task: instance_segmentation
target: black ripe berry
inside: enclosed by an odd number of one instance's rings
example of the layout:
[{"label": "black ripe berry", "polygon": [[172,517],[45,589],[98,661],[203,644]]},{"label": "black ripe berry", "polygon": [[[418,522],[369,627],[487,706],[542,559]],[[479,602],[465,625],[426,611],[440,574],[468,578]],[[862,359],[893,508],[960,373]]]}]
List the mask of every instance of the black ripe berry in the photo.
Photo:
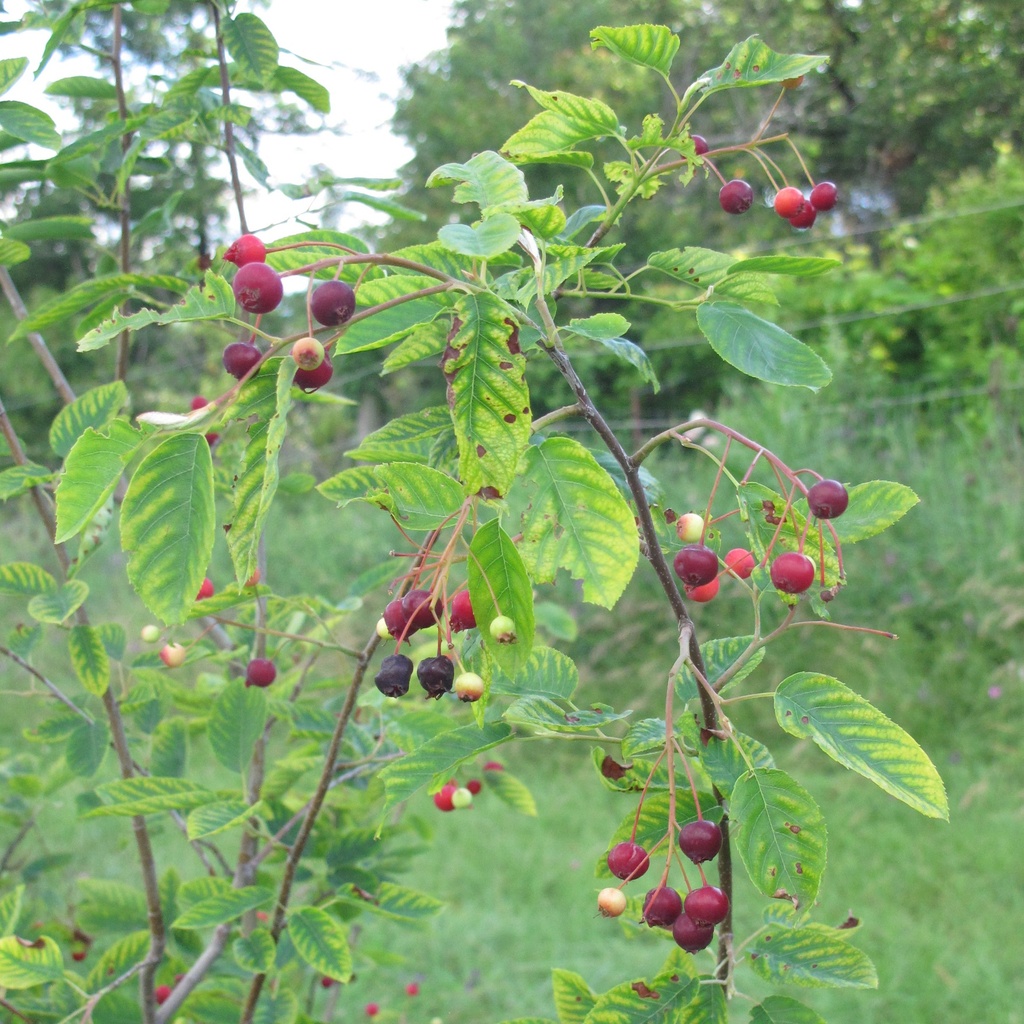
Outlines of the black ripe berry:
[{"label": "black ripe berry", "polygon": [[678,915],[672,926],[673,940],[684,950],[690,953],[695,953],[706,948],[711,943],[714,933],[714,926],[695,923],[686,913]]},{"label": "black ripe berry", "polygon": [[811,514],[821,519],[829,519],[838,517],[846,510],[849,500],[849,495],[844,485],[836,480],[824,479],[814,484],[808,491],[808,503]]},{"label": "black ripe berry", "polygon": [[420,660],[416,670],[418,679],[428,696],[437,699],[452,689],[454,677],[454,666],[452,661],[448,656],[441,655]]},{"label": "black ripe berry", "polygon": [[260,349],[255,345],[247,342],[234,342],[227,345],[223,352],[222,359],[225,370],[237,379],[241,379],[258,363],[262,356]]},{"label": "black ripe berry", "polygon": [[649,869],[649,858],[647,852],[640,846],[633,842],[626,841],[616,844],[609,852],[607,858],[608,868],[615,877],[628,880],[640,877]]},{"label": "black ripe berry", "polygon": [[708,583],[718,575],[718,557],[711,548],[699,543],[685,546],[674,557],[673,566],[676,573],[687,587],[698,587]]},{"label": "black ripe berry", "polygon": [[721,188],[719,195],[720,205],[725,212],[738,215],[744,213],[751,207],[754,197],[753,189],[746,181],[739,179],[732,179]]},{"label": "black ripe berry", "polygon": [[680,830],[678,840],[681,850],[693,863],[697,864],[712,860],[720,851],[723,839],[720,827],[716,823],[703,819],[685,824]]},{"label": "black ripe berry", "polygon": [[396,654],[384,658],[380,669],[375,677],[375,684],[380,692],[389,697],[398,697],[407,693],[413,669],[413,662],[406,655]]},{"label": "black ripe berry", "polygon": [[643,919],[649,926],[660,927],[670,927],[682,912],[682,899],[679,894],[674,888],[664,886],[649,891],[645,898],[643,906]]},{"label": "black ripe berry", "polygon": [[297,369],[292,382],[305,393],[312,393],[327,384],[333,376],[333,366],[329,354],[325,353],[323,360],[315,369]]},{"label": "black ripe berry", "polygon": [[355,293],[351,286],[339,279],[320,284],[313,292],[310,299],[310,310],[313,317],[321,324],[328,327],[337,326],[347,321],[351,316],[355,308]]}]

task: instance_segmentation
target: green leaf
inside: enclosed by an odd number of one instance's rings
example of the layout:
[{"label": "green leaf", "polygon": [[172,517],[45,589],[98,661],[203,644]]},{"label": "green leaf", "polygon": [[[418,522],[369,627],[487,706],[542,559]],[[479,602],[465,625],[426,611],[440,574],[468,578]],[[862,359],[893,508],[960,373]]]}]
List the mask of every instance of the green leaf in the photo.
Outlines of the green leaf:
[{"label": "green leaf", "polygon": [[835,761],[857,772],[925,816],[948,819],[948,804],[943,782],[932,762],[913,738],[868,702],[834,677],[803,671],[787,677],[776,690],[774,703],[777,721],[785,731],[800,738],[810,738]]},{"label": "green leaf", "polygon": [[619,338],[627,332],[631,326],[629,321],[618,313],[598,313],[584,319],[576,319],[570,320],[568,331],[579,336],[595,340],[607,340]]},{"label": "green leaf", "polygon": [[456,253],[482,259],[490,259],[507,251],[516,243],[521,231],[521,226],[516,218],[506,213],[496,213],[474,226],[459,224],[447,224],[438,231],[438,240]]},{"label": "green leaf", "polygon": [[141,962],[145,957],[149,947],[150,937],[148,930],[142,927],[118,940],[104,951],[88,975],[86,987],[88,991],[93,992],[105,985],[111,977],[118,977],[131,967]]},{"label": "green leaf", "polygon": [[52,593],[40,594],[30,599],[27,607],[28,613],[39,622],[60,625],[81,606],[88,597],[89,587],[84,581],[72,579]]},{"label": "green leaf", "polygon": [[398,462],[427,464],[432,446],[438,437],[452,430],[451,418],[446,406],[434,406],[393,419],[384,426],[364,437],[357,447],[345,452],[346,457],[357,461],[376,462]]},{"label": "green leaf", "polygon": [[627,760],[646,752],[659,751],[664,747],[666,740],[666,725],[664,719],[645,719],[631,725],[629,731],[623,739],[621,747],[622,757]]},{"label": "green leaf", "polygon": [[290,91],[303,100],[319,113],[328,114],[331,108],[329,90],[319,82],[297,69],[285,66],[278,66],[274,72],[270,87],[274,91]]},{"label": "green leaf", "polygon": [[0,104],[0,128],[19,139],[56,151],[60,149],[61,139],[55,128],[55,123],[51,117],[37,108],[25,103],[17,101],[3,100]]},{"label": "green leaf", "polygon": [[[700,648],[708,681],[717,689],[725,672],[731,669],[747,651],[754,640],[753,636],[720,638],[705,642]],[[753,652],[745,662],[726,683],[721,684],[721,689],[728,690],[750,675],[762,662],[767,651],[764,646]],[[676,678],[676,692],[684,702],[698,696],[699,691],[697,679],[687,663]]]},{"label": "green leaf", "polygon": [[750,768],[774,768],[775,764],[773,756],[767,747],[759,741],[733,729],[731,740],[724,740],[712,737],[701,751],[701,760],[713,782],[722,793],[731,793],[737,781]]},{"label": "green leaf", "polygon": [[701,77],[707,79],[709,83],[704,90],[705,95],[737,87],[751,87],[779,83],[808,73],[829,62],[828,55],[780,54],[772,50],[756,36],[752,36],[733,47],[721,65],[705,72]]},{"label": "green leaf", "polygon": [[651,254],[648,259],[648,265],[705,294],[711,288],[716,299],[728,297],[742,301],[778,304],[767,276],[750,272],[730,276],[729,270],[740,261],[735,257],[702,247],[687,247],[683,249],[676,248]]},{"label": "green leaf", "polygon": [[743,774],[735,785],[730,803],[731,835],[734,846],[755,886],[764,894],[774,898],[796,900],[803,906],[809,905],[816,897],[826,860],[826,827],[820,810],[810,795],[785,772],[774,768],[758,768]]},{"label": "green leaf", "polygon": [[491,487],[500,496],[506,495],[515,476],[520,457],[529,444],[531,416],[525,374],[525,358],[520,351],[514,322],[507,307],[492,295],[462,295],[457,304],[457,321],[441,366],[445,374],[459,452],[459,473],[467,494]]},{"label": "green leaf", "polygon": [[593,49],[603,45],[621,58],[632,64],[654,69],[667,78],[680,43],[679,37],[665,26],[645,24],[619,27],[600,26],[590,31]]},{"label": "green leaf", "polygon": [[508,740],[513,733],[505,723],[492,723],[481,727],[474,725],[450,730],[425,742],[414,751],[385,766],[378,775],[386,787],[385,813],[440,775],[450,777],[463,764],[476,758],[479,754]]},{"label": "green leaf", "polygon": [[370,899],[363,895],[339,893],[339,902],[346,903],[393,920],[406,921],[421,921],[439,914],[445,907],[444,903],[434,897],[409,888],[385,881],[380,883]]},{"label": "green leaf", "polygon": [[574,578],[582,581],[584,600],[611,609],[633,576],[639,557],[639,540],[633,514],[610,476],[581,444],[566,437],[553,437],[528,449],[524,463],[526,481],[536,489],[532,503],[523,515],[523,557],[535,583],[553,582],[559,568],[566,568]]},{"label": "green leaf", "polygon": [[765,980],[807,987],[876,988],[878,984],[877,973],[871,961],[861,950],[845,941],[836,930],[819,924],[809,924],[798,928],[771,928],[757,935],[748,953],[753,972]]},{"label": "green leaf", "polygon": [[26,989],[38,985],[62,980],[64,968],[62,956],[59,947],[53,939],[43,936],[33,941],[24,940],[13,935],[0,939],[0,986],[9,989]]},{"label": "green leaf", "polygon": [[288,918],[288,934],[299,956],[318,973],[342,982],[348,982],[352,975],[352,959],[344,928],[336,919],[317,907],[303,907],[290,911]]},{"label": "green leaf", "polygon": [[[392,462],[376,469],[375,474],[379,482],[387,489],[386,500],[397,522],[405,529],[415,531],[432,530],[451,518],[463,505],[465,498],[462,487],[451,477],[427,466],[404,462]],[[379,495],[371,495],[368,500],[378,501]]]},{"label": "green leaf", "polygon": [[518,812],[527,816],[537,816],[537,807],[533,795],[527,786],[518,778],[506,770],[496,771],[491,770],[486,773],[486,789],[494,794],[506,804]]},{"label": "green leaf", "polygon": [[75,240],[90,241],[94,240],[93,219],[85,216],[54,216],[35,218],[5,227],[4,231],[5,237],[27,242],[42,240],[60,241]]},{"label": "green leaf", "polygon": [[732,303],[706,302],[697,308],[698,326],[718,355],[726,362],[754,378],[786,386],[801,386],[816,392],[831,381],[831,371],[814,351],[777,326]]},{"label": "green leaf", "polygon": [[8,91],[24,72],[30,63],[27,57],[13,57],[0,60],[0,95]]},{"label": "green leaf", "polygon": [[146,434],[122,420],[114,420],[105,435],[90,427],[81,435],[67,454],[63,471],[56,492],[57,542],[62,543],[72,538],[88,526],[113,493],[130,461],[146,439]]},{"label": "green leaf", "polygon": [[[438,293],[399,301],[349,325],[335,346],[334,358],[346,353],[374,350],[399,340],[413,330],[427,325],[451,305],[451,297]],[[360,286],[357,297],[360,304],[371,308],[401,299],[424,289],[437,286],[440,282],[424,275],[402,274],[365,282]]]},{"label": "green leaf", "polygon": [[524,175],[517,167],[493,151],[485,151],[477,154],[465,164],[451,163],[445,164],[433,171],[426,183],[427,188],[455,184],[454,201],[458,203],[476,203],[482,212],[492,207],[508,203],[525,203],[529,197]]},{"label": "green leaf", "polygon": [[828,273],[842,265],[842,261],[836,259],[813,257],[764,256],[740,259],[730,265],[726,273],[730,275],[753,272],[801,277],[815,277]]},{"label": "green leaf", "polygon": [[76,442],[89,427],[101,431],[111,423],[128,401],[128,391],[123,381],[115,381],[87,391],[70,404],[61,409],[51,425],[49,439],[52,450],[62,459],[67,456]]},{"label": "green leaf", "polygon": [[69,735],[65,751],[65,760],[70,771],[80,778],[90,778],[98,771],[110,746],[111,740],[110,732],[105,722],[79,720]]},{"label": "green leaf", "polygon": [[[252,1024],[295,1024],[299,1015],[299,1005],[297,995],[287,987],[269,991],[265,988],[255,1008],[252,1019]],[[224,1024],[234,1024],[234,1020],[237,1016],[237,1001],[230,999],[228,1013],[230,1020]],[[301,1024],[309,1024],[309,1018],[303,1015]]]},{"label": "green leaf", "polygon": [[264,928],[256,928],[246,936],[242,936],[233,942],[232,949],[235,960],[243,970],[253,973],[266,973],[272,968],[275,958],[277,948],[268,929]]},{"label": "green leaf", "polygon": [[87,76],[71,76],[56,80],[44,89],[44,94],[49,95],[82,99],[117,100],[116,86],[104,79]]},{"label": "green leaf", "polygon": [[11,267],[28,260],[31,256],[31,249],[22,242],[8,238],[0,239],[0,266]]},{"label": "green leaf", "polygon": [[256,742],[262,734],[268,715],[266,692],[257,687],[247,687],[242,679],[238,678],[227,684],[214,703],[208,723],[208,733],[212,749],[218,761],[228,769],[243,772],[251,759]]},{"label": "green leaf", "polygon": [[615,712],[603,705],[595,705],[589,709],[565,709],[546,697],[528,696],[514,701],[503,714],[505,721],[543,732],[578,733],[601,728],[608,723],[625,719],[632,711]]},{"label": "green leaf", "polygon": [[[414,332],[407,335],[384,359],[381,370],[382,375],[392,373],[409,365],[441,355],[447,344],[448,325],[442,321],[436,320],[430,323],[418,325]],[[447,417],[447,409],[443,409]]]},{"label": "green leaf", "polygon": [[914,491],[902,484],[879,480],[859,484],[849,488],[849,504],[843,515],[832,522],[841,543],[845,545],[861,541],[881,533],[900,519],[920,501]]},{"label": "green leaf", "polygon": [[781,996],[770,996],[751,1009],[750,1024],[826,1024],[825,1020],[812,1009],[792,998]]},{"label": "green leaf", "polygon": [[597,996],[594,1006],[585,1020],[587,1024],[678,1024],[682,1012],[699,995],[700,983],[696,978],[673,972],[663,974],[642,981],[624,982]]},{"label": "green leaf", "polygon": [[57,582],[52,575],[33,563],[25,562],[14,562],[0,565],[0,594],[27,596],[55,594],[58,588]]},{"label": "green leaf", "polygon": [[216,800],[215,794],[204,787],[188,780],[150,776],[119,780],[99,786],[96,791],[100,796],[110,802],[88,812],[85,817],[146,815],[171,810],[189,811],[193,808]]},{"label": "green leaf", "polygon": [[76,908],[76,923],[87,932],[117,932],[144,927],[147,917],[147,907],[144,893],[141,889],[126,883],[109,879],[82,878],[76,883],[81,896],[81,901]]},{"label": "green leaf", "polygon": [[89,625],[80,624],[72,627],[68,639],[70,659],[76,675],[86,690],[95,696],[102,697],[109,685],[111,664],[99,630]]},{"label": "green leaf", "polygon": [[186,618],[209,565],[216,529],[213,475],[210,447],[201,434],[183,433],[169,436],[142,460],[131,480],[121,510],[121,543],[128,556],[128,578],[149,610],[167,623],[180,623]]},{"label": "green leaf", "polygon": [[581,975],[562,969],[552,969],[552,978],[554,1001],[559,1024],[582,1024],[596,1002],[597,997]]},{"label": "green leaf", "polygon": [[46,467],[30,462],[20,465],[16,465],[0,472],[0,501],[5,501],[12,497],[28,492],[32,487],[48,482],[56,475]]},{"label": "green leaf", "polygon": [[336,502],[341,509],[353,501],[362,499],[377,487],[376,467],[361,466],[344,470],[322,482],[316,489],[322,495],[329,500]]},{"label": "green leaf", "polygon": [[[651,384],[655,392],[660,391],[660,384],[652,364],[649,358],[642,348],[627,339],[626,338],[597,338],[598,343],[618,358],[629,364],[639,371],[641,379]],[[577,333],[570,330],[566,333]]]},{"label": "green leaf", "polygon": [[187,722],[181,718],[167,718],[158,724],[152,735],[149,769],[153,776],[181,777],[185,775],[187,760],[189,731]]},{"label": "green leaf", "polygon": [[491,681],[491,692],[497,694],[507,694],[519,697],[526,695],[569,700],[579,684],[579,672],[571,658],[557,650],[542,646],[534,646],[529,656],[520,666],[513,676],[507,676],[499,667]]},{"label": "green leaf", "polygon": [[222,31],[226,48],[243,76],[255,79],[264,87],[269,87],[278,68],[279,48],[275,38],[262,20],[253,14],[241,13],[232,18],[227,16],[222,22]]},{"label": "green leaf", "polygon": [[12,935],[14,931],[21,912],[22,900],[25,888],[23,884],[17,886],[0,897],[0,937],[7,937]]},{"label": "green leaf", "polygon": [[[492,520],[477,529],[471,542],[467,573],[472,606],[484,647],[506,675],[514,678],[530,657],[535,633],[532,586],[524,561],[510,536],[502,530],[498,520]],[[490,623],[499,615],[511,617],[515,627],[516,642],[501,644],[490,635]]]},{"label": "green leaf", "polygon": [[250,886],[242,888],[230,888],[198,900],[170,924],[172,929],[200,929],[217,925],[233,920],[248,911],[267,904],[274,899],[276,893],[272,889],[256,886]]},{"label": "green leaf", "polygon": [[242,824],[255,813],[259,803],[250,806],[243,800],[230,800],[228,801],[219,801],[195,808],[189,814],[187,820],[187,836],[190,841],[207,838]]},{"label": "green leaf", "polygon": [[273,413],[266,419],[260,419],[248,428],[249,439],[240,466],[236,469],[232,508],[227,539],[237,581],[241,585],[252,576],[258,565],[259,544],[279,481],[279,457],[287,432],[287,415],[292,403],[292,379],[294,375],[294,365],[291,359],[281,359],[277,365],[276,402]]}]

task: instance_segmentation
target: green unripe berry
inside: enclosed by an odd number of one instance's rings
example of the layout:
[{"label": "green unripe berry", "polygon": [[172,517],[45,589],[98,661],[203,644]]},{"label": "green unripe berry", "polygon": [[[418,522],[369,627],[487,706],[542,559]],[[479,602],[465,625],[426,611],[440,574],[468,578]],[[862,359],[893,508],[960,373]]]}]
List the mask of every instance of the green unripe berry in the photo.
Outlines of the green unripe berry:
[{"label": "green unripe berry", "polygon": [[452,804],[455,809],[465,809],[470,807],[473,802],[473,795],[469,789],[464,787],[459,787],[454,792],[451,798]]},{"label": "green unripe berry", "polygon": [[159,626],[152,624],[146,624],[140,631],[140,636],[143,642],[151,644],[156,642],[160,639],[161,633]]},{"label": "green unripe berry", "polygon": [[489,626],[489,631],[492,638],[501,644],[508,644],[515,643],[517,639],[515,628],[515,623],[511,617],[504,615],[499,615],[492,620]]}]

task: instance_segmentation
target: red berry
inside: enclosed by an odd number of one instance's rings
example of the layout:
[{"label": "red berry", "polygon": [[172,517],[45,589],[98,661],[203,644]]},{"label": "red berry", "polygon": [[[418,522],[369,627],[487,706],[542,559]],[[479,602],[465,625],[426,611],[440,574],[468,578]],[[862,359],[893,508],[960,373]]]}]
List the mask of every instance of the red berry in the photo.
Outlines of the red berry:
[{"label": "red berry", "polygon": [[340,280],[326,281],[314,290],[310,298],[310,313],[321,324],[328,327],[340,325],[348,320],[354,311],[356,302],[354,291],[350,285]]},{"label": "red berry", "polygon": [[739,548],[735,548],[726,553],[724,560],[726,566],[731,574],[741,579],[748,579],[756,565],[756,560],[750,550]]},{"label": "red berry", "polygon": [[245,310],[252,313],[261,314],[269,312],[276,308],[283,298],[283,284],[280,275],[267,264],[254,262],[244,264],[235,275],[232,286],[238,304]]},{"label": "red berry", "polygon": [[187,658],[187,649],[179,644],[175,643],[165,645],[158,654],[168,668],[176,668],[181,666]]},{"label": "red berry", "polygon": [[444,812],[454,811],[455,807],[452,798],[458,787],[455,783],[446,783],[438,792],[433,795],[433,800],[437,808]]},{"label": "red berry", "polygon": [[196,411],[203,408],[209,404],[205,398],[201,396],[195,396],[191,401],[190,406],[192,411]]},{"label": "red berry", "polygon": [[687,587],[698,587],[708,583],[718,575],[718,557],[713,550],[705,545],[697,543],[685,546],[674,556],[673,565],[676,574]]},{"label": "red berry", "polygon": [[700,156],[703,155],[709,151],[709,146],[705,138],[699,134],[695,134],[690,136],[694,144],[696,155]]},{"label": "red berry", "polygon": [[695,953],[706,948],[711,943],[714,933],[714,926],[698,924],[691,919],[687,914],[683,913],[677,917],[672,927],[673,938],[678,945],[687,952]]},{"label": "red berry", "polygon": [[696,864],[712,860],[720,851],[723,840],[721,829],[716,823],[703,819],[687,823],[681,828],[678,837],[679,845],[683,854]]},{"label": "red berry", "polygon": [[816,209],[809,201],[799,213],[789,218],[788,219],[791,226],[797,229],[806,229],[812,226],[816,218]]},{"label": "red berry", "polygon": [[233,263],[239,267],[251,263],[261,263],[265,261],[266,248],[263,242],[257,237],[251,234],[245,234],[236,240],[227,250],[224,254],[224,260]]},{"label": "red berry", "polygon": [[237,379],[242,379],[262,359],[262,353],[256,345],[245,342],[234,342],[227,345],[222,356],[222,362],[226,370]]},{"label": "red berry", "polygon": [[832,209],[836,205],[837,199],[837,189],[834,183],[827,181],[817,183],[812,189],[810,195],[810,201],[815,210],[819,211],[827,211]]},{"label": "red berry", "polygon": [[245,685],[263,688],[270,686],[276,680],[276,667],[270,659],[262,658],[255,658],[249,662],[246,670]]},{"label": "red berry", "polygon": [[157,1004],[163,1004],[171,994],[172,990],[172,987],[167,985],[158,985],[154,990],[154,996]]},{"label": "red berry", "polygon": [[774,201],[775,212],[784,219],[789,219],[801,213],[805,207],[806,201],[800,189],[791,186],[781,189],[776,195]]},{"label": "red berry", "polygon": [[402,606],[412,630],[418,630],[428,628],[435,624],[440,613],[440,603],[436,599],[431,605],[431,596],[428,590],[415,589],[408,592],[402,599]]},{"label": "red berry", "polygon": [[502,763],[495,761],[489,761],[484,764],[483,769],[485,771],[493,772],[498,771],[504,771],[504,766]]},{"label": "red berry", "polygon": [[366,1004],[364,1010],[365,1014],[370,1017],[374,1017],[380,1012],[380,1008],[378,1004],[373,1002]]},{"label": "red berry", "polygon": [[729,899],[722,890],[714,886],[707,885],[690,891],[684,901],[684,910],[688,917],[697,924],[709,925],[713,926],[723,921],[728,914],[729,908]]},{"label": "red berry", "polygon": [[458,592],[452,600],[449,621],[450,627],[453,633],[476,627],[476,621],[468,589]]},{"label": "red berry", "polygon": [[87,951],[83,949],[79,949],[73,951],[71,955],[73,960],[77,962],[81,962],[85,959],[87,955]]},{"label": "red berry", "polygon": [[471,779],[466,782],[466,787],[474,796],[480,793],[482,789],[482,782],[478,779]]},{"label": "red berry", "polygon": [[707,583],[701,586],[692,587],[688,586],[684,587],[685,594],[690,599],[699,603],[707,603],[714,599],[718,594],[720,587],[720,580],[716,577]]},{"label": "red berry", "polygon": [[383,614],[384,622],[391,636],[397,638],[405,631],[407,637],[416,630],[411,627],[407,630],[408,617],[404,609],[402,599],[397,599],[388,603]]},{"label": "red berry", "polygon": [[418,982],[409,982],[405,987],[405,991],[408,996],[417,996],[420,990]]},{"label": "red berry", "polygon": [[849,500],[849,495],[844,485],[839,481],[827,479],[816,482],[808,491],[808,502],[810,513],[820,519],[829,519],[838,517],[846,510]]},{"label": "red berry", "polygon": [[682,899],[679,894],[674,888],[664,886],[649,891],[644,899],[642,919],[650,926],[659,927],[670,927],[682,911]]},{"label": "red berry", "polygon": [[197,601],[208,598],[214,595],[215,591],[214,585],[209,578],[204,578],[196,597]]},{"label": "red berry", "polygon": [[770,568],[771,579],[774,586],[785,593],[792,594],[804,593],[813,584],[816,572],[815,565],[809,557],[799,552],[784,552],[773,561]]},{"label": "red berry", "polygon": [[719,195],[720,205],[725,212],[738,215],[747,211],[753,203],[754,194],[750,184],[741,179],[733,179],[722,186]]},{"label": "red berry", "polygon": [[293,380],[294,384],[306,393],[313,393],[328,383],[333,375],[333,365],[329,354],[325,353],[323,360],[315,369],[309,370],[300,368],[296,370]]},{"label": "red berry", "polygon": [[607,864],[610,871],[615,877],[628,880],[641,877],[649,869],[649,858],[645,849],[632,841],[623,841],[612,847],[607,856]]}]

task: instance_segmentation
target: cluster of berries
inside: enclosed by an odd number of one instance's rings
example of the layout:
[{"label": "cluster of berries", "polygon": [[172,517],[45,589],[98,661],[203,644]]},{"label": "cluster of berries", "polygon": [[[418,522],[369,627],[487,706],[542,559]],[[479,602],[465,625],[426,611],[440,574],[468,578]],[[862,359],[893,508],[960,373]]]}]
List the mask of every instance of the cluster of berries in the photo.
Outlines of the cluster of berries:
[{"label": "cluster of berries", "polygon": [[[709,946],[713,938],[715,926],[727,918],[730,905],[728,897],[720,888],[706,884],[692,889],[687,882],[687,893],[684,897],[674,888],[662,883],[647,893],[643,904],[642,919],[648,926],[669,928],[676,943],[687,952],[695,953]],[[682,826],[677,836],[681,852],[697,865],[714,859],[721,849],[723,838],[719,825],[702,818]],[[613,846],[607,856],[607,865],[612,874],[623,881],[631,881],[644,875],[650,866],[648,852],[634,841],[624,841]],[[621,888],[609,887],[602,890],[598,897],[598,909],[604,917],[618,917],[626,910],[627,900]]]},{"label": "cluster of berries", "polygon": [[[817,183],[806,196],[799,188],[787,186],[777,191],[773,204],[775,212],[797,229],[807,229],[813,225],[818,213],[833,210],[838,198],[838,190],[833,182],[824,181]],[[719,202],[725,212],[737,215],[744,213],[754,204],[754,191],[751,185],[743,179],[732,179],[723,185],[719,193]]]},{"label": "cluster of berries", "polygon": [[[223,258],[239,267],[232,283],[233,293],[242,310],[259,315],[270,312],[280,304],[284,292],[281,276],[265,262],[267,250],[263,242],[254,235],[244,235],[231,244]],[[330,357],[318,340],[310,336],[296,340],[290,353],[297,366],[293,383],[307,393],[318,390],[330,381],[334,371]],[[344,281],[333,280],[324,282],[312,291],[309,302],[310,314],[322,326],[335,327],[345,323],[353,314],[356,303],[354,289]],[[262,359],[263,353],[253,340],[230,343],[224,350],[222,360],[226,371],[238,379],[245,377]]]}]

